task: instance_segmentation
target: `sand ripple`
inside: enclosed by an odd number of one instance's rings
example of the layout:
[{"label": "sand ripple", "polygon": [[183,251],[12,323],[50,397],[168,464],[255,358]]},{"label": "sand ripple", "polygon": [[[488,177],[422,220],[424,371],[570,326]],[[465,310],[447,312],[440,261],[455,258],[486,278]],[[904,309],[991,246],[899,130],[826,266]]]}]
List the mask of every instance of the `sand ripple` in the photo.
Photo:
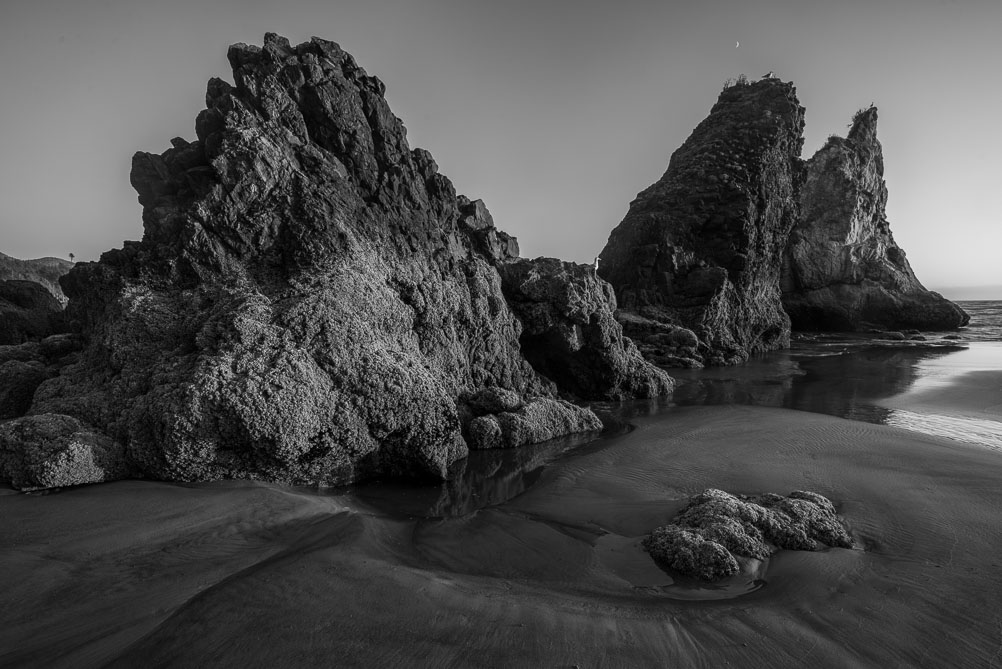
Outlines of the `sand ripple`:
[{"label": "sand ripple", "polygon": [[[986,449],[964,449],[943,438],[789,410],[736,406],[671,409],[636,419],[638,429],[553,459],[514,497],[452,516],[408,515],[388,503],[249,484],[184,488],[139,482],[94,487],[41,498],[1,496],[0,531],[12,544],[0,554],[0,666],[103,666],[614,667],[987,666],[998,658],[1002,584],[998,548],[1002,543],[1002,456]],[[652,566],[637,546],[643,534],[672,516],[686,496],[710,486],[742,494],[810,488],[831,498],[847,520],[859,548],[777,553],[764,565],[753,565],[732,591],[688,588],[695,601],[682,601],[687,586]]]}]

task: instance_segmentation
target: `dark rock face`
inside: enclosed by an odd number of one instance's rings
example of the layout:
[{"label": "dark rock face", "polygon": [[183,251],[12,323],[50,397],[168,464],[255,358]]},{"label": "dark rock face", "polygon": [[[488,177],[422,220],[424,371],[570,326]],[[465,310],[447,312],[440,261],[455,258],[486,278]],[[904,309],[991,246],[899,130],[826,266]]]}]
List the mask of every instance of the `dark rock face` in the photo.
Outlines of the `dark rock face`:
[{"label": "dark rock face", "polygon": [[62,306],[50,292],[39,283],[25,280],[2,280],[0,284],[0,345],[20,344],[29,340],[36,340],[64,330],[64,324],[62,316]]},{"label": "dark rock face", "polygon": [[602,430],[601,420],[591,412],[581,412],[578,407],[565,400],[549,398],[536,398],[514,409],[502,410],[476,417],[468,424],[469,446],[476,449],[510,448],[540,442],[571,433]]},{"label": "dark rock face", "polygon": [[14,418],[25,415],[29,409],[32,399],[37,388],[42,382],[50,376],[44,364],[37,360],[23,361],[15,360],[0,363],[0,420]]},{"label": "dark rock face", "polygon": [[636,313],[617,309],[615,316],[622,327],[625,335],[635,342],[638,349],[646,360],[665,367],[703,368],[702,356],[699,350],[700,342],[694,332],[683,327],[646,318]]},{"label": "dark rock face", "polygon": [[788,346],[790,322],[781,305],[779,283],[783,250],[797,215],[796,193],[804,116],[791,83],[770,79],[725,88],[708,116],[672,156],[664,176],[634,199],[623,222],[613,231],[601,256],[600,274],[614,286],[620,308],[655,321],[690,330],[698,337],[701,360],[713,364],[739,363],[752,353]]},{"label": "dark rock face", "polygon": [[783,304],[791,318],[794,329],[850,331],[875,326],[890,328],[951,329],[967,324],[969,317],[964,311],[935,292],[927,291],[915,276],[902,249],[894,241],[885,212],[888,193],[883,177],[882,149],[876,135],[877,111],[874,107],[858,112],[847,138],[832,136],[807,164],[805,181],[800,192],[801,215],[792,231],[783,268]]},{"label": "dark rock face", "polygon": [[129,473],[124,450],[120,444],[69,416],[50,414],[41,414],[20,418],[0,424],[0,477],[22,490],[51,488],[114,480],[125,477]]},{"label": "dark rock face", "polygon": [[30,281],[40,284],[54,296],[61,306],[66,305],[67,299],[63,293],[58,280],[67,273],[73,266],[73,262],[51,257],[27,260],[22,260],[0,253],[0,280],[19,280]]},{"label": "dark rock face", "polygon": [[616,400],[664,395],[673,389],[673,381],[664,371],[645,363],[631,340],[623,336],[622,328],[614,318],[615,295],[610,285],[599,278],[591,267],[547,258],[517,260],[498,266],[505,296],[522,325],[520,340],[523,353],[536,370],[557,383],[560,388],[583,398]]},{"label": "dark rock face", "polygon": [[756,497],[735,496],[720,490],[708,489],[690,500],[670,524],[656,529],[645,539],[644,546],[654,560],[663,566],[710,582],[735,574],[740,569],[734,555],[765,560],[775,549],[818,550],[822,544],[834,547],[851,548],[853,544],[829,500],[814,492],[794,491],[787,497],[774,494],[766,494]]},{"label": "dark rock face", "polygon": [[[237,477],[326,486],[371,475],[445,477],[451,464],[467,454],[458,401],[488,386],[510,391],[526,406],[549,406],[561,380],[543,377],[521,354],[522,323],[505,300],[499,268],[518,254],[516,241],[496,229],[483,203],[459,197],[427,151],[408,147],[403,125],[387,108],[383,86],[334,43],[318,39],[293,47],[284,39],[269,33],[262,48],[237,43],[228,50],[236,86],[213,78],[195,125],[198,141],[172,140],[173,147],[160,155],[136,153],[130,178],[143,205],[144,239],[104,254],[99,263],[82,263],[61,280],[70,302],[66,312],[81,325],[86,344],[77,361],[37,387],[29,414],[68,415],[125,446],[129,467],[149,477],[174,481]],[[529,426],[512,430],[511,444],[594,427],[591,411],[563,402],[560,411],[537,411],[523,417]],[[667,389],[648,382],[661,376],[635,354],[627,364],[638,374],[579,381],[596,396]]]},{"label": "dark rock face", "polygon": [[19,345],[0,346],[0,420],[22,417],[29,411],[35,392],[42,382],[58,375],[60,369],[75,362],[82,342],[78,336],[65,333],[50,336],[44,339]]}]

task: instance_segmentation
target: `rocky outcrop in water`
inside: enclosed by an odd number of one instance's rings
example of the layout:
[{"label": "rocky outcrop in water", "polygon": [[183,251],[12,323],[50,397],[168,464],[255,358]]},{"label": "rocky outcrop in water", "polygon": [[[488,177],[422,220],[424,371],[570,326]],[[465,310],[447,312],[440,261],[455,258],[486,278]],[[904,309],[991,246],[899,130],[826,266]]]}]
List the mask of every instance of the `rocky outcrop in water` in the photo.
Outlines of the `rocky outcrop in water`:
[{"label": "rocky outcrop in water", "polygon": [[846,138],[834,136],[807,162],[805,180],[800,192],[800,217],[792,230],[783,266],[783,304],[796,330],[850,331],[875,327],[951,330],[967,323],[970,317],[958,306],[922,286],[912,270],[903,250],[894,242],[885,211],[888,193],[883,177],[884,169],[881,143],[877,140],[877,109],[873,107],[858,112]]},{"label": "rocky outcrop in water", "polygon": [[[368,75],[337,44],[319,39],[295,46],[269,33],[263,47],[235,44],[228,52],[235,84],[211,79],[193,143],[177,137],[163,154],[136,153],[130,178],[143,206],[144,239],[104,254],[99,263],[82,263],[61,280],[70,301],[66,312],[80,326],[85,344],[77,360],[37,387],[22,426],[43,416],[67,435],[91,431],[123,447],[127,467],[76,467],[104,479],[127,470],[152,478],[187,481],[234,477],[326,486],[368,476],[447,477],[450,465],[466,455],[470,423],[465,400],[482,388],[497,387],[513,393],[527,410],[513,418],[495,418],[509,445],[597,427],[590,410],[554,398],[561,389],[586,399],[654,395],[671,387],[665,375],[641,360],[609,318],[604,284],[546,263],[528,263],[544,284],[551,269],[569,282],[565,295],[590,306],[545,297],[555,316],[550,325],[539,325],[523,307],[512,309],[502,289],[502,269],[518,255],[516,240],[496,229],[483,203],[459,197],[427,151],[409,148],[402,122],[388,109],[381,81]],[[602,324],[567,353],[589,358],[598,371],[577,367],[571,389],[543,354],[524,355],[523,332],[563,331],[583,313]],[[34,433],[25,427],[15,449],[25,450]]]},{"label": "rocky outcrop in water", "polygon": [[601,255],[600,275],[614,286],[620,308],[652,321],[691,331],[697,336],[700,360],[714,365],[744,361],[749,354],[788,346],[791,325],[781,303],[779,282],[783,252],[797,213],[796,195],[804,115],[792,85],[773,78],[752,83],[741,83],[724,89],[710,114],[672,156],[663,177],[636,197],[622,223],[613,230]]},{"label": "rocky outcrop in water", "polygon": [[691,499],[670,524],[656,529],[644,540],[644,547],[659,565],[707,581],[714,581],[738,573],[739,566],[735,556],[762,560],[770,556],[776,549],[817,550],[823,546],[851,548],[853,544],[830,501],[817,493],[796,490],[787,497],[770,493],[755,497],[736,496],[719,490],[709,489]]}]

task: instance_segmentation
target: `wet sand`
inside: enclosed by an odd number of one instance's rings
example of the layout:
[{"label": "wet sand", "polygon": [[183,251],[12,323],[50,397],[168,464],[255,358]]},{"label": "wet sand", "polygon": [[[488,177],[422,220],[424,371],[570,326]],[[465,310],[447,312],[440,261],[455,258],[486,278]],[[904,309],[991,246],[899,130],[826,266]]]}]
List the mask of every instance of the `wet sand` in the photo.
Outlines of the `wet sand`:
[{"label": "wet sand", "polygon": [[903,392],[879,401],[880,405],[891,410],[885,418],[887,424],[908,428],[922,433],[948,437],[964,442],[977,443],[1002,451],[1002,343],[979,343],[969,349],[945,358],[923,361],[917,381]]},{"label": "wet sand", "polygon": [[[188,487],[138,481],[95,486],[44,496],[0,495],[0,666],[187,666],[544,667],[1002,666],[1002,484],[1002,453],[899,429],[787,409],[730,406],[674,408],[631,419],[638,427],[562,455],[513,498],[454,518],[391,511],[358,495],[325,496],[262,484],[212,484]],[[762,566],[761,582],[733,583],[729,591],[693,588],[655,569],[637,544],[651,528],[670,519],[685,497],[710,486],[742,494],[812,489],[832,498],[849,525],[858,548],[779,553]]]}]

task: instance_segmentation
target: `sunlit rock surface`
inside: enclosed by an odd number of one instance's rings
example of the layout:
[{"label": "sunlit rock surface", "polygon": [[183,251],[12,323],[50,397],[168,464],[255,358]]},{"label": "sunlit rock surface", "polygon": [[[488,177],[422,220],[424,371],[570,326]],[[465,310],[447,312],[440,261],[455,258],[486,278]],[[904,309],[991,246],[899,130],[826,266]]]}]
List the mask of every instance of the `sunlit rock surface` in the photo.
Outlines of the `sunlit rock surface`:
[{"label": "sunlit rock surface", "polygon": [[814,492],[795,491],[786,497],[770,493],[755,497],[736,496],[717,489],[708,489],[691,499],[670,524],[655,529],[644,541],[644,546],[657,563],[683,574],[712,582],[737,573],[739,566],[735,556],[765,560],[775,549],[817,550],[824,545],[836,547],[851,548],[853,544],[829,500]]},{"label": "sunlit rock surface", "polygon": [[883,150],[877,138],[877,108],[871,107],[857,112],[846,139],[832,135],[823,147],[807,162],[805,180],[800,192],[800,216],[790,235],[783,271],[783,304],[797,330],[854,330],[877,326],[886,328],[951,329],[966,324],[970,318],[960,307],[923,287],[910,267],[904,251],[895,243],[885,211],[888,193],[884,180]]},{"label": "sunlit rock surface", "polygon": [[53,414],[40,414],[20,418],[0,424],[0,477],[22,490],[53,488],[121,479],[130,473],[122,445],[85,425],[73,417]]},{"label": "sunlit rock surface", "polygon": [[[28,415],[63,414],[124,446],[129,468],[149,478],[186,481],[236,477],[325,486],[371,476],[442,478],[467,453],[457,400],[488,386],[515,392],[528,406],[543,406],[560,392],[598,398],[664,393],[671,383],[624,342],[615,322],[603,322],[595,373],[579,367],[570,388],[564,378],[549,378],[545,352],[527,361],[520,338],[526,328],[505,297],[498,268],[517,257],[516,240],[496,229],[484,203],[459,196],[426,150],[409,148],[403,124],[387,107],[382,82],[368,74],[335,43],[319,39],[295,46],[270,33],[261,47],[237,43],[228,50],[234,83],[210,79],[205,108],[195,119],[196,141],[175,138],[163,154],[136,153],[130,178],[143,206],[144,239],[104,254],[99,263],[82,263],[61,280],[70,301],[67,311],[86,341],[78,359],[36,388]],[[508,441],[512,445],[595,427],[595,417],[587,408],[561,402],[569,418],[545,411],[525,416]],[[603,283],[567,274],[594,313],[605,314]],[[555,313],[572,313],[577,308],[547,298]],[[615,374],[599,363],[608,355],[616,358]]]},{"label": "sunlit rock surface", "polygon": [[797,211],[796,192],[804,115],[792,84],[771,78],[752,83],[742,82],[724,89],[709,114],[670,159],[666,172],[656,183],[640,193],[632,203],[624,220],[613,230],[601,255],[600,274],[614,286],[621,309],[651,320],[690,330],[698,337],[700,360],[710,364],[729,364],[746,360],[749,354],[785,347],[789,344],[790,322],[781,305],[779,284],[782,255]]}]

